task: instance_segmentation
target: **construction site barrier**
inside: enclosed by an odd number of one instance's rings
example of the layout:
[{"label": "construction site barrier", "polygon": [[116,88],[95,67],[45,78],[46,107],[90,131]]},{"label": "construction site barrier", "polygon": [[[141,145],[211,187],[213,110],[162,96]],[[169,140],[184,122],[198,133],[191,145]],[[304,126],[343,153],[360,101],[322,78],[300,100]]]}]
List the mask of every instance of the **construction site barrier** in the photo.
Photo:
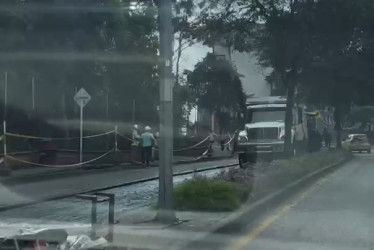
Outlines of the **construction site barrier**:
[{"label": "construction site barrier", "polygon": [[122,133],[117,132],[117,136],[118,135],[123,138],[132,142],[135,141],[125,135],[121,134]]},{"label": "construction site barrier", "polygon": [[[112,152],[120,152],[125,154],[133,152],[130,150],[121,150],[115,147],[109,151],[93,150],[83,152],[88,153],[100,153],[104,152],[103,154],[97,157],[87,161],[81,163],[58,165],[43,164],[20,159],[13,156],[18,155],[32,153],[38,153],[35,151],[28,151],[7,153],[5,156],[7,160],[15,161],[20,163],[43,167],[60,168],[71,168],[80,166],[88,164],[96,161],[106,156]],[[208,136],[202,140],[194,145],[178,149],[174,149],[173,152],[181,152],[190,150],[195,149],[206,149],[203,153],[195,158],[193,159],[198,160],[207,155],[209,156],[210,151],[212,147],[218,147],[215,145],[203,146],[201,145],[209,140],[209,136]],[[63,138],[57,137],[42,137],[29,135],[25,135],[13,133],[6,133],[5,136],[8,136],[20,138],[40,140],[75,140],[81,137],[67,137]],[[98,134],[83,136],[82,139],[87,139],[113,134],[117,135],[129,141],[133,142],[134,140],[125,135],[120,133],[116,129],[110,131]],[[64,152],[79,152],[79,150],[69,149],[60,149],[55,151]],[[223,145],[227,146],[228,144],[230,150],[231,144],[235,137],[229,135],[230,140]],[[4,135],[0,136],[0,140],[4,138]]]},{"label": "construction site barrier", "polygon": [[81,166],[91,163],[100,159],[115,151],[114,147],[112,150],[110,150],[104,154],[90,160],[80,163],[65,165],[54,165],[42,164],[19,159],[15,157],[8,155],[4,156],[8,159],[19,162],[25,164],[27,164],[42,167],[61,168],[69,168]]},{"label": "construction site barrier", "polygon": [[175,149],[172,151],[177,152],[185,151],[191,149],[196,148],[205,142],[210,138],[208,137],[206,137],[206,138],[194,145],[187,147],[179,149]]},{"label": "construction site barrier", "polygon": [[[80,139],[80,137],[66,137],[62,138],[48,137],[40,137],[36,136],[26,135],[11,133],[7,133],[4,135],[9,136],[28,139],[49,140],[71,140]],[[97,134],[84,136],[81,138],[85,139],[98,137],[110,134],[115,133],[115,130],[113,130],[108,132]]]}]

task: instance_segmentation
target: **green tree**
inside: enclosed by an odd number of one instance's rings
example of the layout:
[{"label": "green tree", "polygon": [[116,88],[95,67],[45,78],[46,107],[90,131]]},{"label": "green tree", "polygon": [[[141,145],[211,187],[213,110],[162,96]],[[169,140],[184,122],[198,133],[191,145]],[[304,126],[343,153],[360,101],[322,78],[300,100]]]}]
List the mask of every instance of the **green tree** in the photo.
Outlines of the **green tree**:
[{"label": "green tree", "polygon": [[0,10],[0,34],[2,38],[0,42],[0,51],[3,55],[0,65],[1,71],[8,71],[12,88],[10,90],[10,100],[19,99],[22,110],[31,106],[23,99],[28,101],[31,87],[31,77],[35,75],[37,90],[37,112],[44,119],[55,118],[60,119],[64,116],[68,119],[77,118],[75,104],[72,100],[76,87],[85,87],[93,98],[86,110],[87,118],[102,121],[106,119],[106,96],[109,91],[109,119],[120,121],[131,122],[133,98],[137,101],[136,116],[138,122],[157,123],[155,115],[159,97],[158,92],[157,54],[158,48],[157,24],[156,13],[152,1],[142,1],[135,3],[130,1],[108,0],[58,1],[30,0],[20,1],[1,2],[6,6]]},{"label": "green tree", "polygon": [[232,113],[237,119],[239,115],[245,111],[245,97],[239,77],[236,71],[228,61],[221,59],[217,59],[212,53],[208,53],[206,57],[200,62],[196,64],[194,70],[188,75],[188,83],[194,96],[197,98],[197,105],[202,108],[206,109],[216,114],[218,118],[221,130],[227,130],[230,122],[230,118],[227,114],[231,115]]},{"label": "green tree", "polygon": [[372,14],[368,15],[367,11],[373,8],[372,3],[365,1],[341,0],[335,0],[333,1],[319,1],[313,4],[312,21],[309,25],[311,38],[308,44],[310,52],[310,62],[303,72],[301,92],[306,100],[312,103],[317,103],[335,107],[335,117],[337,137],[337,146],[341,148],[341,142],[342,122],[343,118],[349,111],[352,102],[357,101],[364,102],[368,100],[367,95],[364,93],[374,87],[369,80],[372,74],[372,61],[366,59],[370,48],[365,41],[373,39],[368,28]]},{"label": "green tree", "polygon": [[287,106],[285,118],[285,154],[292,155],[292,149],[292,111],[295,101],[295,91],[299,83],[301,73],[308,62],[309,58],[308,47],[307,45],[310,38],[309,33],[310,32],[308,24],[310,22],[309,17],[312,7],[309,2],[302,3],[290,0],[292,1],[279,1],[276,5],[274,0],[262,3],[253,3],[261,9],[261,16],[265,19],[265,23],[264,27],[257,30],[256,35],[255,49],[259,56],[261,65],[272,67],[281,84],[286,91],[287,99]]},{"label": "green tree", "polygon": [[366,128],[370,133],[372,129],[372,125],[374,121],[374,107],[372,106],[360,106],[362,107],[357,107],[351,110],[351,112],[349,114],[348,119],[353,123],[359,123],[361,124],[361,128],[364,132]]},{"label": "green tree", "polygon": [[304,25],[308,20],[308,12],[313,5],[308,1],[304,2],[293,0],[286,1],[280,0],[221,0],[213,2],[207,1],[203,3],[206,8],[215,8],[215,11],[206,11],[199,21],[197,36],[207,44],[212,45],[218,42],[223,41],[231,48],[241,51],[255,51],[260,59],[260,64],[267,67],[272,67],[274,71],[274,75],[282,84],[287,94],[287,108],[285,122],[285,151],[291,154],[292,150],[291,140],[292,135],[291,131],[292,123],[292,108],[294,104],[295,93],[295,89],[298,83],[299,75],[307,59],[307,48],[306,43],[309,39],[307,26]]},{"label": "green tree", "polygon": [[287,94],[286,130],[285,137],[285,150],[291,153],[291,126],[292,119],[291,110],[295,97],[296,89],[301,98],[306,99],[315,104],[335,106],[335,115],[338,147],[341,146],[341,119],[348,111],[352,101],[361,101],[363,96],[368,99],[367,91],[372,89],[372,85],[367,79],[372,79],[373,65],[372,61],[373,21],[373,2],[365,0],[360,1],[350,0],[326,0],[318,1],[286,0],[221,0],[212,2],[207,0],[201,4],[208,8],[215,8],[215,11],[206,11],[200,20],[200,38],[208,44],[213,44],[223,39],[230,46],[240,51],[257,51],[262,65],[272,67],[274,71],[269,80],[281,82]]},{"label": "green tree", "polygon": [[176,0],[174,4],[175,16],[173,19],[174,35],[176,43],[175,47],[173,60],[174,64],[174,74],[175,78],[174,87],[173,114],[174,112],[174,137],[178,138],[180,129],[183,125],[188,127],[189,121],[189,115],[193,105],[194,105],[194,99],[192,98],[192,94],[186,83],[184,72],[180,72],[180,62],[183,55],[183,51],[194,44],[194,39],[192,38],[191,25],[193,19],[194,11],[196,7],[196,3],[192,0]]}]

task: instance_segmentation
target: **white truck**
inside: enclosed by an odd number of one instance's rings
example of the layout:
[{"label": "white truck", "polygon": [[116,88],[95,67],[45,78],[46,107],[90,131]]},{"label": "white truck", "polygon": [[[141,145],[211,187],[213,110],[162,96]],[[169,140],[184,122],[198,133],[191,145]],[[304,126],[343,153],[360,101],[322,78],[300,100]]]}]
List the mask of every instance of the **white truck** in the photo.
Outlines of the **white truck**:
[{"label": "white truck", "polygon": [[[245,162],[255,162],[259,158],[271,158],[271,159],[279,157],[283,154],[284,150],[285,122],[286,107],[287,99],[283,97],[264,97],[262,98],[250,98],[247,102],[247,110],[245,128],[243,131],[239,132],[238,139],[235,150],[238,154],[239,158],[239,162],[242,167]],[[303,148],[308,137],[307,132],[307,113],[303,111],[306,108],[302,105],[295,105],[292,113],[293,117],[292,132],[292,143],[295,154],[296,148]]]}]

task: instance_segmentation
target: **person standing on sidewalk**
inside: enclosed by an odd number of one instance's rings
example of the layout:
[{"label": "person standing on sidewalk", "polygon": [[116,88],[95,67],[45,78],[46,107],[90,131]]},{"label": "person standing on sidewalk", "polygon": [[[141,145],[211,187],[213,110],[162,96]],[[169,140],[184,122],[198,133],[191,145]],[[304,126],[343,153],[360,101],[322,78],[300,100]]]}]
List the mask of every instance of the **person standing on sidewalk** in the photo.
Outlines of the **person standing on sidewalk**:
[{"label": "person standing on sidewalk", "polygon": [[213,130],[210,130],[209,137],[209,142],[210,142],[208,150],[208,157],[211,158],[213,153],[213,146],[215,138],[215,134]]},{"label": "person standing on sidewalk", "polygon": [[323,138],[325,143],[325,147],[329,149],[330,149],[331,145],[332,136],[331,136],[326,127],[325,127],[323,131]]},{"label": "person standing on sidewalk", "polygon": [[131,162],[134,164],[138,164],[140,160],[140,155],[141,153],[139,149],[140,137],[138,131],[138,125],[136,124],[134,124],[132,132],[132,138],[131,136],[132,141],[131,146]]},{"label": "person standing on sidewalk", "polygon": [[134,124],[132,133],[132,137],[133,143],[138,144],[140,137],[138,131],[138,125],[136,124]]},{"label": "person standing on sidewalk", "polygon": [[239,130],[235,130],[235,134],[232,136],[234,137],[233,140],[232,152],[232,156],[236,155],[235,154],[235,152],[237,148],[239,137]]},{"label": "person standing on sidewalk", "polygon": [[151,132],[151,127],[147,126],[145,128],[145,132],[141,134],[140,138],[140,142],[142,158],[142,162],[145,167],[148,167],[150,163],[152,155],[152,148],[155,143],[155,139],[152,133]]},{"label": "person standing on sidewalk", "polygon": [[154,139],[154,144],[152,150],[152,161],[157,160],[159,160],[159,156],[158,153],[159,155],[158,145],[159,139],[160,135],[159,137],[159,132],[156,132],[154,136],[155,140]]}]

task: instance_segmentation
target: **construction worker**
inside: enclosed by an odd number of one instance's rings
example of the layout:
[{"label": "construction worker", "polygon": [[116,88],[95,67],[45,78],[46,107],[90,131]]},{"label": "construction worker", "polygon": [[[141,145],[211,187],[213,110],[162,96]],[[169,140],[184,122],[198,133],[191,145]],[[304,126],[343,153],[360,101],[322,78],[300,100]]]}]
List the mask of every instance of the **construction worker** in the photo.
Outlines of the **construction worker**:
[{"label": "construction worker", "polygon": [[138,125],[136,124],[134,124],[132,133],[132,137],[133,143],[134,143],[138,144],[139,142],[140,137],[138,131]]},{"label": "construction worker", "polygon": [[145,167],[149,167],[150,162],[152,157],[152,147],[153,147],[155,143],[155,139],[152,133],[151,132],[151,128],[150,126],[146,126],[145,128],[145,132],[141,134],[140,138],[140,142],[142,159],[142,163]]}]

